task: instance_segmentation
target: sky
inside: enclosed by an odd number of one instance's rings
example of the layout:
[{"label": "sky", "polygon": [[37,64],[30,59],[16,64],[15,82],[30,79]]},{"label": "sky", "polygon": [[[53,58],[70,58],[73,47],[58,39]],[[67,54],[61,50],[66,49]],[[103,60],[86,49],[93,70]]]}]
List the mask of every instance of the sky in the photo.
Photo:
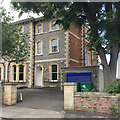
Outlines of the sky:
[{"label": "sky", "polygon": [[[23,14],[19,19],[18,15],[19,17],[19,12],[14,10],[11,6],[10,3],[11,0],[0,0],[1,4],[0,5],[4,7],[8,13],[9,11],[10,13],[11,14],[9,15],[14,16],[14,22],[20,20],[25,19],[29,17],[31,17],[29,16],[36,18],[41,16],[39,16],[38,15],[34,13],[35,14],[31,13],[30,14],[26,13],[23,13]],[[41,15],[42,17],[42,14],[40,14]],[[2,1],[3,1],[3,2],[2,3]]]},{"label": "sky", "polygon": [[[12,9],[11,5],[10,5],[10,2],[11,0],[0,0],[1,3],[0,3],[0,7],[3,6],[6,9],[7,12],[10,12],[11,14],[9,15],[14,16],[14,23],[15,21],[19,21],[20,20],[28,18],[28,17],[33,17],[36,18],[42,16],[42,14],[40,14],[40,16],[38,16],[37,14],[34,13],[29,13],[29,14],[28,13],[23,13],[23,15],[20,18],[18,16],[19,16],[19,12],[14,10],[14,9]],[[118,75],[120,79],[120,73],[118,73],[118,66],[117,66],[117,75],[116,76],[118,78]],[[109,62],[110,61],[110,57],[109,56],[107,56],[107,60]],[[120,54],[119,54],[119,62],[120,62]],[[119,64],[119,69],[120,69],[120,64]],[[102,68],[101,66],[100,68]],[[2,1],[4,1],[2,2]],[[120,70],[119,71],[120,71]],[[119,75],[118,74],[119,74]]]}]

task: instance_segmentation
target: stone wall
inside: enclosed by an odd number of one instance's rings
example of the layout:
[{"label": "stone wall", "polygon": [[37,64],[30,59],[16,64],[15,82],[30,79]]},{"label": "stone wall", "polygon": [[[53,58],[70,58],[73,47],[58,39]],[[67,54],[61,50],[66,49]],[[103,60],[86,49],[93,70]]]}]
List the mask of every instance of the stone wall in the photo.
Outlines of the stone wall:
[{"label": "stone wall", "polygon": [[17,86],[16,88],[17,84],[13,83],[5,83],[4,85],[3,98],[3,103],[6,105],[13,105],[17,103]]},{"label": "stone wall", "polygon": [[114,95],[104,93],[96,92],[77,92],[76,94],[75,92],[74,99],[75,110],[80,111],[93,112],[100,113],[104,113],[111,114],[111,112],[110,107],[114,105],[115,105],[115,106],[120,114],[120,94]]}]

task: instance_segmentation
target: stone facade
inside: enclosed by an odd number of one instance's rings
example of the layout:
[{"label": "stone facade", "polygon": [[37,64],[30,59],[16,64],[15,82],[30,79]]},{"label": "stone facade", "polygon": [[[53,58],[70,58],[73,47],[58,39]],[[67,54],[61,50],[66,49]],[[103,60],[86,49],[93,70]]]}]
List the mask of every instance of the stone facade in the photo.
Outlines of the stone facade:
[{"label": "stone facade", "polygon": [[[22,68],[20,68],[20,64],[13,63],[9,63],[9,62],[2,59],[0,61],[1,77],[0,75],[2,81],[4,82],[8,82],[17,83],[17,87],[30,87],[28,88],[35,87],[51,87],[60,86],[61,84],[61,68],[65,67],[76,66],[85,66],[85,60],[86,58],[88,60],[90,64],[86,65],[97,65],[97,63],[93,64],[92,63],[94,56],[94,54],[93,57],[89,56],[93,54],[91,54],[87,57],[85,58],[85,53],[82,52],[88,51],[87,50],[85,46],[83,46],[83,45],[86,40],[83,41],[80,36],[86,33],[84,32],[85,26],[81,26],[81,29],[80,29],[72,23],[70,28],[67,32],[62,30],[62,26],[56,26],[55,30],[52,30],[52,23],[57,19],[53,18],[53,20],[47,21],[42,17],[34,19],[35,18],[30,18],[23,20],[15,22],[14,24],[17,25],[22,28],[24,33],[29,35],[29,39],[25,40],[29,43],[30,49],[30,55],[23,65]],[[50,50],[54,49],[52,47],[52,39],[57,41],[57,51],[53,52]],[[22,80],[20,80],[20,74],[24,75],[23,76]],[[56,80],[52,80],[52,77],[56,77]],[[41,46],[38,49],[38,44],[39,42]],[[53,67],[56,67],[56,71],[53,70]],[[40,26],[40,32],[39,34],[38,30]],[[20,69],[21,69],[22,69],[22,73],[20,73]],[[40,53],[39,55],[38,50],[40,49]]]}]

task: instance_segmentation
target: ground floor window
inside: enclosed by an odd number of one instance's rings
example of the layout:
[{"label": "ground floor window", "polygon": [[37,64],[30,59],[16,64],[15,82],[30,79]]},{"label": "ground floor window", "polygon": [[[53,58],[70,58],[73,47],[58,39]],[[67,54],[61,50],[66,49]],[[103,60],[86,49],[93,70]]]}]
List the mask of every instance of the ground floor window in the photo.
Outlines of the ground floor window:
[{"label": "ground floor window", "polygon": [[1,66],[0,68],[0,82],[1,80]]},{"label": "ground floor window", "polygon": [[16,81],[16,65],[13,65],[13,82]]},{"label": "ground floor window", "polygon": [[12,81],[10,82],[26,82],[26,64],[18,64],[12,63],[11,65],[11,69],[12,68],[10,73],[12,73],[9,75],[13,75],[11,77]]},{"label": "ground floor window", "polygon": [[52,65],[51,64],[51,69],[50,74],[52,83],[53,82],[57,82],[58,80],[58,65],[56,64]]},{"label": "ground floor window", "polygon": [[24,79],[24,66],[23,65],[19,65],[19,82],[22,82]]}]

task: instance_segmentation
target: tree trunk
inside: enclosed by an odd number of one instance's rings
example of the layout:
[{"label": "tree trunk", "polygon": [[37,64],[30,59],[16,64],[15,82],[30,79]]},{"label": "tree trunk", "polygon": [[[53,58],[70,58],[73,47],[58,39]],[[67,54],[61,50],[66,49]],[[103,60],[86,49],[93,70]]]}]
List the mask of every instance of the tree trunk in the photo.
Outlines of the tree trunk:
[{"label": "tree trunk", "polygon": [[98,50],[100,50],[99,53],[103,67],[104,82],[104,88],[106,89],[113,81],[114,80],[116,79],[116,71],[117,67],[118,53],[119,53],[118,49],[118,45],[117,45],[112,48],[110,53],[111,53],[110,59],[110,63],[108,65],[106,58],[106,57],[103,51],[102,52],[102,48],[100,49]]},{"label": "tree trunk", "polygon": [[108,88],[109,86],[113,81],[114,80],[116,79],[115,75],[116,77],[116,71],[114,74],[109,66],[108,66],[104,66],[103,68],[104,82],[104,89]]}]

